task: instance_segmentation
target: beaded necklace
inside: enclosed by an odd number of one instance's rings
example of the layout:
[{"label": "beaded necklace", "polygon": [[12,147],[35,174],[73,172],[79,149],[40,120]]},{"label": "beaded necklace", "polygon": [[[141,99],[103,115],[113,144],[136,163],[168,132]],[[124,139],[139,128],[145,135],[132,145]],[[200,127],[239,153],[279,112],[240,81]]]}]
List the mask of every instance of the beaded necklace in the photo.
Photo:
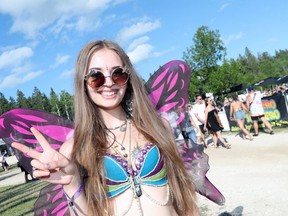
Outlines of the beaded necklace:
[{"label": "beaded necklace", "polygon": [[[125,122],[125,123],[120,126],[113,128],[115,130],[122,127],[125,128],[125,129],[122,141],[120,142],[117,141],[114,133],[109,129],[108,128],[108,132],[112,133],[114,137],[113,137],[107,133],[109,137],[113,139],[113,142],[111,146],[113,150],[114,150],[116,154],[121,155],[127,160],[129,169],[126,171],[129,173],[130,177],[129,177],[131,184],[131,190],[132,192],[128,207],[124,212],[116,214],[116,216],[123,216],[127,214],[131,208],[134,200],[136,201],[139,216],[144,216],[140,200],[140,196],[144,195],[151,201],[155,204],[161,206],[166,206],[170,199],[170,195],[173,199],[172,193],[171,195],[170,192],[169,184],[167,184],[167,192],[166,199],[162,202],[157,200],[152,197],[141,187],[140,182],[138,182],[137,177],[138,171],[133,169],[132,163],[132,159],[135,159],[140,152],[141,152],[141,148],[137,146],[132,151],[131,144],[132,136],[131,121],[128,117]],[[129,131],[128,129],[129,137],[129,143],[128,148],[129,154],[130,156],[128,161],[127,159],[128,155],[126,151],[126,149],[123,144],[126,136],[126,132],[128,125],[129,127]],[[119,146],[114,144],[116,143],[121,146],[120,150],[123,152],[121,154],[118,149]]]}]

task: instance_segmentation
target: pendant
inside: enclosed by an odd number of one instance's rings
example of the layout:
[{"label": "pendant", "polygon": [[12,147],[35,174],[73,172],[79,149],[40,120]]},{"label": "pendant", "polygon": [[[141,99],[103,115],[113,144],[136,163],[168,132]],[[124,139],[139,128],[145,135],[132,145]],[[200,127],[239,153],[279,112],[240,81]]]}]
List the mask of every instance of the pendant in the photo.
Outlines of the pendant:
[{"label": "pendant", "polygon": [[121,132],[125,132],[126,130],[126,125],[125,125],[122,127],[121,125],[120,130]]},{"label": "pendant", "polygon": [[138,146],[136,147],[134,147],[131,153],[132,158],[135,160],[140,153],[141,152],[141,148]]},{"label": "pendant", "polygon": [[142,196],[142,190],[140,184],[134,179],[136,178],[133,178],[134,186],[134,192],[135,198],[138,197]]},{"label": "pendant", "polygon": [[142,192],[140,184],[136,184],[134,188],[134,192],[137,197],[140,197],[142,194]]}]

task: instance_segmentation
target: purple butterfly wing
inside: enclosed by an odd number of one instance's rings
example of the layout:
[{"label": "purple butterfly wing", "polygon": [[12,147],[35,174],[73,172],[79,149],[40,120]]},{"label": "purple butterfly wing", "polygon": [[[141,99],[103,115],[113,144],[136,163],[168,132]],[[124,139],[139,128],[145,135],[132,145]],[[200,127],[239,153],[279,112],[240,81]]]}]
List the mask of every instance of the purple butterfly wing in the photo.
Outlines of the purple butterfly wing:
[{"label": "purple butterfly wing", "polygon": [[178,60],[173,60],[158,69],[149,79],[145,85],[147,92],[152,103],[162,117],[169,121],[175,137],[178,148],[189,174],[191,175],[195,184],[196,190],[198,193],[206,197],[217,204],[222,205],[225,203],[225,198],[221,193],[209,180],[206,175],[209,169],[208,159],[208,155],[203,152],[204,148],[203,145],[196,144],[190,139],[181,138],[181,131],[183,128],[183,124],[185,116],[184,112],[177,112],[178,107],[184,108],[188,101],[188,93],[190,82],[191,70],[186,62]]},{"label": "purple butterfly wing", "polygon": [[[171,111],[172,110],[179,106],[184,107],[188,102],[188,92],[190,81],[191,71],[189,67],[185,62],[178,60],[174,60],[167,63],[163,66],[158,69],[149,79],[145,85],[149,95],[149,97],[154,106],[158,111],[159,113]],[[184,91],[187,94],[183,94]]]},{"label": "purple butterfly wing", "polygon": [[[48,141],[54,149],[58,150],[62,144],[64,142],[73,135],[73,122],[53,114],[39,110],[18,108],[20,109],[14,109],[5,113],[0,116],[0,136],[6,144],[10,145],[13,142],[19,142],[40,152],[43,150],[30,130],[31,126],[40,131],[42,134]],[[50,190],[44,188],[45,191],[41,191],[39,196],[36,202],[34,211],[40,213],[35,215],[64,215],[67,210],[67,202],[65,196],[63,196],[63,190],[61,185],[49,185]],[[18,160],[25,170],[32,174],[32,168],[30,163],[32,159],[27,155],[15,149],[15,154]]]},{"label": "purple butterfly wing", "polygon": [[[219,205],[224,205],[225,203],[225,198],[222,194],[209,180],[206,175],[210,167],[208,163],[209,158],[207,154],[204,153],[204,147],[203,145],[193,144],[193,141],[192,144],[187,144],[187,140],[184,141],[186,141],[182,149],[182,158],[187,169],[189,174],[191,175],[195,184],[196,190],[198,193],[206,197],[210,200],[218,204]],[[189,143],[192,140],[188,140]]]},{"label": "purple butterfly wing", "polygon": [[41,216],[55,215],[56,216],[66,216],[70,215],[69,212],[68,207],[67,200],[64,194],[64,189],[63,191],[62,185],[49,184],[42,189],[41,190],[37,200],[34,205],[34,215]]}]

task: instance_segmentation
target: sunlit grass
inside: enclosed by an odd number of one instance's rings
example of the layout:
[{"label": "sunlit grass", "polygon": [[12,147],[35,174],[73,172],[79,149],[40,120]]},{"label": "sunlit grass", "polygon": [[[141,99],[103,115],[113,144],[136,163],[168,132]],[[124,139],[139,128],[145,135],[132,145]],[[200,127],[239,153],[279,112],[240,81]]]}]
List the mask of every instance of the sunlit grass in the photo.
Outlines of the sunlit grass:
[{"label": "sunlit grass", "polygon": [[33,210],[34,203],[36,200],[38,196],[40,189],[44,187],[47,184],[44,182],[36,181],[32,181],[27,183],[11,186],[0,187],[0,215],[3,216],[29,215],[34,215]]},{"label": "sunlit grass", "polygon": [[[16,185],[0,187],[0,215],[3,216],[23,216],[34,215],[33,208],[34,208],[34,204],[38,196],[40,189],[44,187],[47,183],[39,181],[29,181],[31,182]],[[9,165],[9,169],[8,173],[14,169],[18,169],[17,164],[13,164]],[[3,172],[1,168],[0,175],[0,176],[5,174],[7,172]]]}]

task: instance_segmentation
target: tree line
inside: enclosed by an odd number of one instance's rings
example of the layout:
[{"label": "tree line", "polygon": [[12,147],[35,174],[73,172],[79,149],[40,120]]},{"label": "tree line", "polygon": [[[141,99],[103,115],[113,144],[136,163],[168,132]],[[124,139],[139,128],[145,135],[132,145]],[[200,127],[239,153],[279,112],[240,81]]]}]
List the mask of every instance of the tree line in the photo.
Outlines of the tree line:
[{"label": "tree line", "polygon": [[225,47],[218,30],[211,30],[206,26],[201,26],[196,32],[193,38],[193,45],[187,48],[183,53],[183,60],[188,63],[192,70],[192,73],[189,94],[190,100],[193,101],[193,97],[198,93],[212,92],[215,95],[222,99],[226,95],[231,91],[231,87],[241,84],[244,86],[252,85],[259,81],[268,77],[275,77],[279,78],[288,74],[288,51],[287,49],[275,51],[275,55],[271,56],[268,52],[258,53],[257,56],[253,55],[251,51],[246,47],[243,55],[239,55],[237,59],[226,59],[226,53],[227,49]]},{"label": "tree line", "polygon": [[62,90],[59,96],[55,93],[55,91],[51,88],[49,97],[44,93],[40,91],[36,86],[34,89],[32,95],[27,98],[21,90],[17,90],[16,99],[12,97],[6,99],[4,95],[0,91],[0,114],[15,108],[28,108],[42,110],[73,120],[73,97],[74,96],[63,90]]},{"label": "tree line", "polygon": [[[183,53],[182,59],[189,64],[192,71],[189,93],[189,100],[193,101],[196,94],[203,94],[206,92],[211,92],[222,100],[222,98],[231,92],[231,87],[241,84],[245,86],[251,85],[262,79],[269,77],[281,77],[288,74],[288,49],[275,51],[275,55],[271,56],[268,52],[258,53],[256,57],[246,46],[244,55],[240,55],[235,59],[227,59],[226,54],[227,50],[222,40],[218,30],[211,30],[206,26],[200,26],[192,39],[193,44],[189,47]],[[25,108],[40,109],[69,119],[73,119],[73,96],[64,90],[58,96],[51,87],[51,89],[49,97],[43,93],[35,86],[31,96],[25,97],[22,91],[17,90],[17,98],[10,97],[8,100],[0,91],[0,114],[15,108]]]}]

